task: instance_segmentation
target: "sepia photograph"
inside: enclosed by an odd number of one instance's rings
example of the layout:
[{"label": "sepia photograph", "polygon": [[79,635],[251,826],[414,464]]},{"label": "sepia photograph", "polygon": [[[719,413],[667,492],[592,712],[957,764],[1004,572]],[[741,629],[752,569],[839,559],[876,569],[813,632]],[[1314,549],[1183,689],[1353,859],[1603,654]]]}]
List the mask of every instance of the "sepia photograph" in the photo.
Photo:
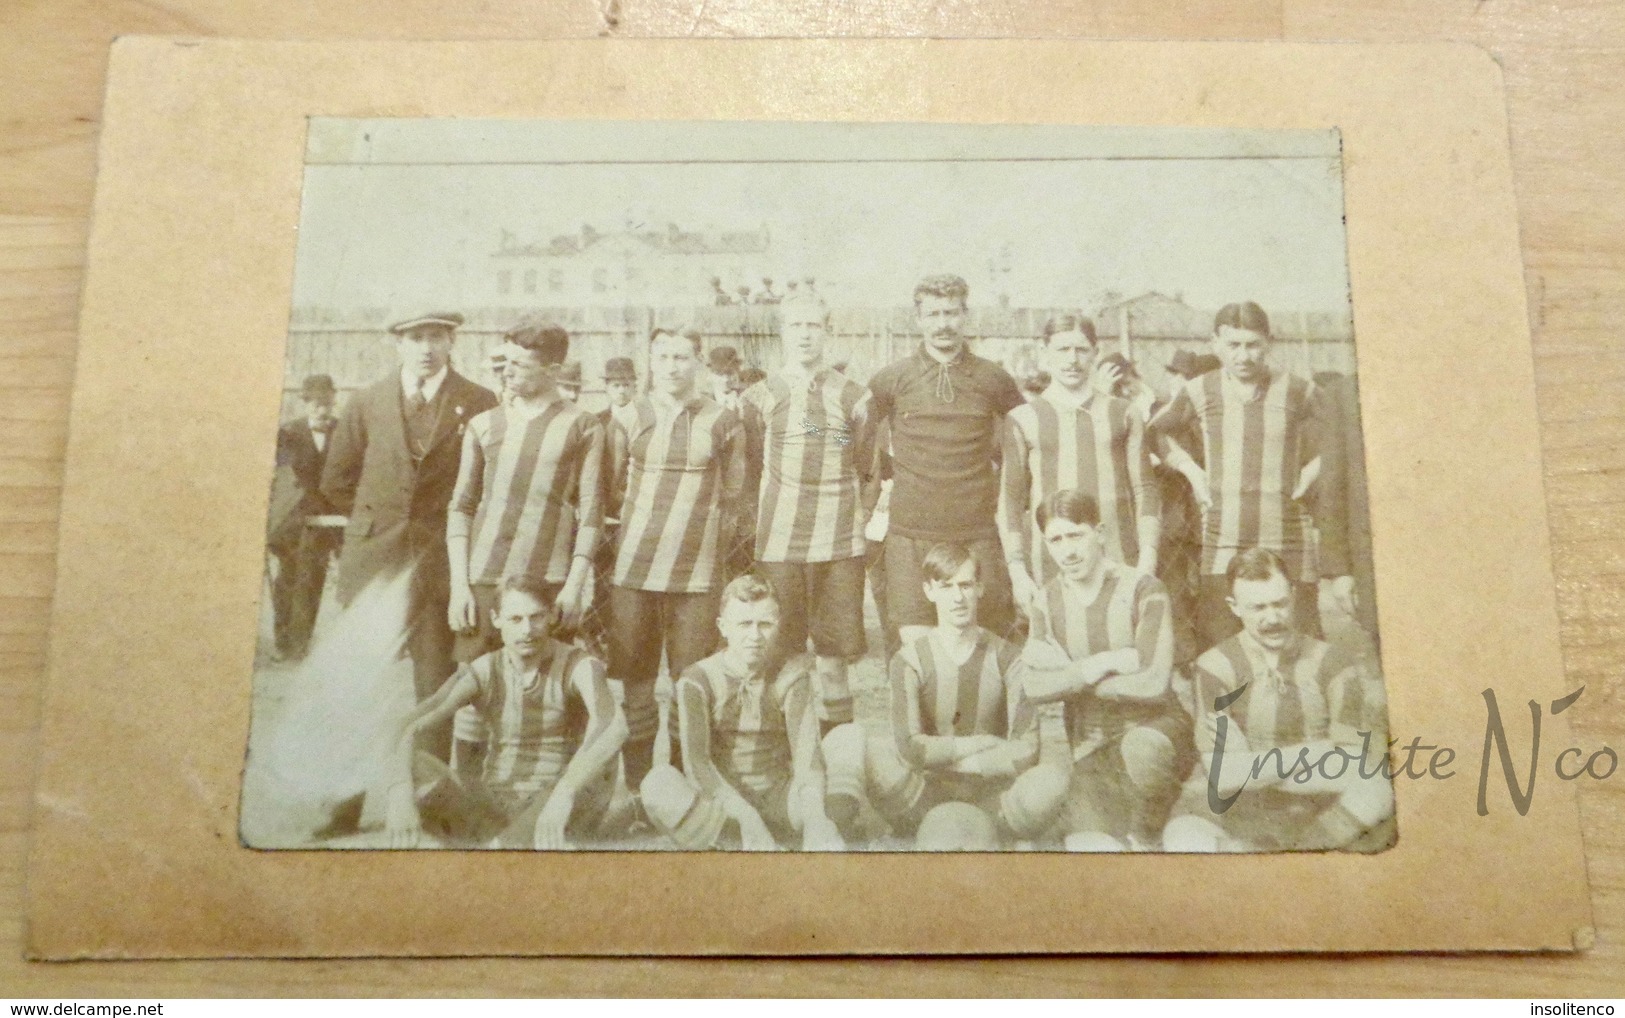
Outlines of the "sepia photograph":
[{"label": "sepia photograph", "polygon": [[1042,126],[310,119],[275,461],[265,464],[270,514],[239,834],[258,849],[1198,853],[1381,852],[1397,842],[1345,228],[1341,145],[1337,132]]}]

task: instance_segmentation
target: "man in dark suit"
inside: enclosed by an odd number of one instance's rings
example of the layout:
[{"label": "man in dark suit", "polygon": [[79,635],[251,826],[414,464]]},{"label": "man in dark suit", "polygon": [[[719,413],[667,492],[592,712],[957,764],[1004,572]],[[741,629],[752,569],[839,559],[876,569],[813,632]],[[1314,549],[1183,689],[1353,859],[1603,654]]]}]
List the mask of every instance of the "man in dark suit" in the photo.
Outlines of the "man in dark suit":
[{"label": "man in dark suit", "polygon": [[[336,511],[348,514],[336,593],[340,604],[349,604],[370,581],[412,570],[407,617],[406,649],[412,661],[418,699],[432,695],[453,671],[453,635],[448,622],[449,572],[446,549],[447,512],[460,464],[463,431],[474,417],[498,404],[496,395],[450,369],[450,355],[456,331],[465,319],[459,313],[430,313],[390,325],[400,369],[352,396],[335,430],[320,489]],[[445,761],[450,753],[450,725],[422,734],[422,748]]]},{"label": "man in dark suit", "polygon": [[315,623],[330,558],[339,545],[340,536],[334,529],[309,525],[308,518],[331,512],[319,488],[335,421],[334,412],[336,392],[332,379],[326,374],[305,377],[300,392],[306,415],[279,428],[277,444],[277,473],[273,496],[268,548],[279,564],[271,586],[276,654],[283,661],[304,658]]}]

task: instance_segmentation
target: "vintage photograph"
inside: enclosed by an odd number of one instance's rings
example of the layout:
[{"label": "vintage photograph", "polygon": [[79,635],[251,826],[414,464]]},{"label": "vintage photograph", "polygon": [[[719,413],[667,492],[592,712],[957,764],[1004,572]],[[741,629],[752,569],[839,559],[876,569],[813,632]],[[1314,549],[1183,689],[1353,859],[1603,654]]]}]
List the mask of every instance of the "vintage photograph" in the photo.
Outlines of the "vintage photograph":
[{"label": "vintage photograph", "polygon": [[265,582],[240,830],[250,848],[1158,852],[1382,851],[1397,841],[1375,597],[1337,133],[1039,126],[313,119],[310,124],[275,463],[270,465]]}]

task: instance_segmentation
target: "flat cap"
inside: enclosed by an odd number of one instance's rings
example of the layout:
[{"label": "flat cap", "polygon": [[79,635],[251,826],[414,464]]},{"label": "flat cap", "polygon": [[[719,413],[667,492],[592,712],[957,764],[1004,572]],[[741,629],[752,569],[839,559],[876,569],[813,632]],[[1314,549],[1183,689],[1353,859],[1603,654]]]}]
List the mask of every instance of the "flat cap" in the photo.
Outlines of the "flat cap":
[{"label": "flat cap", "polygon": [[431,312],[408,318],[388,326],[388,332],[399,335],[419,326],[432,325],[440,325],[454,330],[464,325],[465,317],[459,312]]}]

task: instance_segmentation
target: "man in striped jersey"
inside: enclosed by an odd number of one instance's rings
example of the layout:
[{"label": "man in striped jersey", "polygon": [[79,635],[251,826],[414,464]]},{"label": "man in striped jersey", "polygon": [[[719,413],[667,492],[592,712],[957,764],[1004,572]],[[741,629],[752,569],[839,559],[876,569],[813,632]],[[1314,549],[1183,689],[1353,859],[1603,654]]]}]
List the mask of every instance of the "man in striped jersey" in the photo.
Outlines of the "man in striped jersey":
[{"label": "man in striped jersey", "polygon": [[651,767],[657,732],[666,732],[670,703],[665,696],[657,703],[655,684],[664,651],[668,674],[675,677],[712,652],[717,634],[715,624],[724,550],[737,538],[746,470],[744,436],[738,417],[698,389],[701,338],[698,331],[657,328],[650,339],[650,395],[633,404],[632,423],[625,437],[625,465],[614,470],[615,477],[626,477],[619,542],[610,596],[609,675],[623,682],[629,734],[625,755],[627,785],[636,788]]},{"label": "man in striped jersey", "polygon": [[[578,649],[555,641],[548,634],[553,606],[548,589],[529,576],[504,579],[492,621],[502,635],[502,647],[466,664],[405,719],[398,744],[400,780],[389,788],[386,825],[392,847],[414,847],[425,832],[444,845],[557,849],[606,833],[617,755],[626,735],[625,720],[616,706],[600,662]],[[455,775],[425,753],[412,754],[413,733],[441,722],[465,706],[475,707],[493,739],[478,776]]]},{"label": "man in striped jersey", "polygon": [[1041,588],[1054,574],[1040,534],[1034,527],[1034,510],[1050,495],[1065,488],[1081,491],[1095,498],[1100,514],[1100,533],[1108,559],[1155,574],[1161,513],[1141,417],[1129,402],[1109,393],[1111,383],[1121,375],[1108,372],[1097,381],[1094,366],[1097,344],[1094,324],[1084,316],[1068,314],[1052,318],[1043,325],[1046,364],[1052,380],[1039,398],[1011,411],[1006,420],[1000,503],[1000,534],[1016,603],[1030,614],[1040,608]]},{"label": "man in striped jersey", "polygon": [[581,612],[591,563],[603,526],[604,431],[596,417],[560,395],[556,375],[569,349],[569,336],[562,327],[548,322],[525,322],[504,335],[504,387],[509,399],[503,405],[476,416],[465,431],[459,476],[448,515],[447,542],[451,575],[449,621],[459,636],[459,660],[470,661],[497,647],[499,638],[489,619],[499,580],[508,575],[528,575],[538,580],[565,622],[573,621]]},{"label": "man in striped jersey", "polygon": [[1078,490],[1061,490],[1044,499],[1035,513],[1044,545],[1060,573],[1044,587],[1032,619],[1031,638],[1023,652],[1026,696],[1034,703],[1064,702],[1074,763],[1063,829],[1068,849],[1085,851],[1154,850],[1193,758],[1191,720],[1172,693],[1173,641],[1168,594],[1160,581],[1112,560],[1106,555],[1107,530],[1094,495]]},{"label": "man in striped jersey", "polygon": [[[520,324],[503,336],[504,403],[475,417],[466,429],[458,478],[447,519],[447,545],[450,570],[449,624],[457,635],[457,660],[469,662],[501,645],[492,621],[498,583],[504,576],[527,575],[541,583],[561,627],[573,627],[586,607],[592,562],[603,527],[604,430],[595,417],[560,395],[556,378],[570,346],[567,332],[555,323],[535,321]],[[454,725],[454,759],[460,767],[475,767],[484,736],[472,707],[457,714]]]},{"label": "man in striped jersey", "polygon": [[[1211,646],[1235,633],[1239,624],[1227,606],[1226,569],[1240,550],[1256,546],[1275,552],[1284,561],[1297,601],[1295,613],[1305,631],[1319,635],[1318,582],[1322,576],[1332,578],[1332,594],[1343,611],[1353,614],[1353,589],[1342,512],[1312,512],[1305,500],[1311,497],[1320,469],[1320,447],[1329,426],[1312,383],[1270,368],[1266,360],[1271,338],[1268,315],[1256,303],[1229,304],[1216,315],[1212,347],[1223,368],[1185,382],[1149,426],[1163,461],[1186,476],[1204,515],[1203,553],[1198,625],[1202,646]],[[1204,468],[1172,437],[1191,425],[1200,428]]]},{"label": "man in striped jersey", "polygon": [[755,524],[757,571],[772,581],[782,609],[779,638],[784,658],[805,653],[810,630],[824,729],[853,721],[853,705],[846,666],[866,650],[863,615],[865,541],[860,469],[868,466],[870,451],[866,389],[823,364],[830,312],[817,294],[794,293],[780,303],[784,369],[747,389],[741,398],[751,477],[747,484],[745,521]]},{"label": "man in striped jersey", "polygon": [[[652,822],[680,848],[691,850],[738,846],[750,850],[770,850],[777,847],[834,850],[845,846],[838,826],[855,820],[862,791],[863,734],[856,724],[846,724],[820,737],[806,657],[800,654],[781,668],[774,644],[782,616],[772,587],[759,576],[747,575],[734,579],[724,590],[718,623],[725,649],[687,668],[675,686],[684,772],[663,763],[651,769],[641,788],[642,806]],[[850,775],[850,780],[827,782],[825,756],[847,761],[836,773]]]},{"label": "man in striped jersey", "polygon": [[1196,663],[1200,763],[1184,790],[1175,816],[1163,834],[1169,851],[1269,851],[1341,848],[1377,852],[1393,844],[1393,793],[1387,762],[1386,705],[1380,676],[1362,662],[1294,629],[1295,598],[1282,558],[1265,549],[1248,549],[1233,557],[1227,567],[1231,607],[1243,630],[1203,654]]},{"label": "man in striped jersey", "polygon": [[969,286],[960,276],[942,275],[923,279],[914,290],[916,321],[924,339],[915,353],[878,371],[870,381],[872,416],[889,424],[893,483],[885,542],[886,602],[882,609],[890,651],[895,651],[901,626],[934,624],[932,606],[922,595],[921,562],[929,549],[943,541],[966,545],[978,559],[985,592],[981,618],[987,628],[1003,636],[1014,626],[1015,614],[996,517],[999,492],[999,462],[1005,414],[1025,403],[1015,382],[999,365],[971,353],[964,330]]},{"label": "man in striped jersey", "polygon": [[[928,551],[921,565],[924,596],[938,614],[935,627],[909,627],[902,632],[903,646],[890,663],[892,739],[871,739],[866,750],[869,792],[876,810],[901,834],[914,834],[935,808],[951,803],[973,803],[997,823],[1003,838],[1032,839],[1049,829],[1061,811],[1067,793],[1069,757],[1061,712],[1053,707],[1035,708],[1024,696],[1020,649],[978,625],[978,613],[983,594],[979,560],[963,545],[939,544]],[[977,832],[965,829],[961,844],[951,837],[918,847],[969,848]]]}]

